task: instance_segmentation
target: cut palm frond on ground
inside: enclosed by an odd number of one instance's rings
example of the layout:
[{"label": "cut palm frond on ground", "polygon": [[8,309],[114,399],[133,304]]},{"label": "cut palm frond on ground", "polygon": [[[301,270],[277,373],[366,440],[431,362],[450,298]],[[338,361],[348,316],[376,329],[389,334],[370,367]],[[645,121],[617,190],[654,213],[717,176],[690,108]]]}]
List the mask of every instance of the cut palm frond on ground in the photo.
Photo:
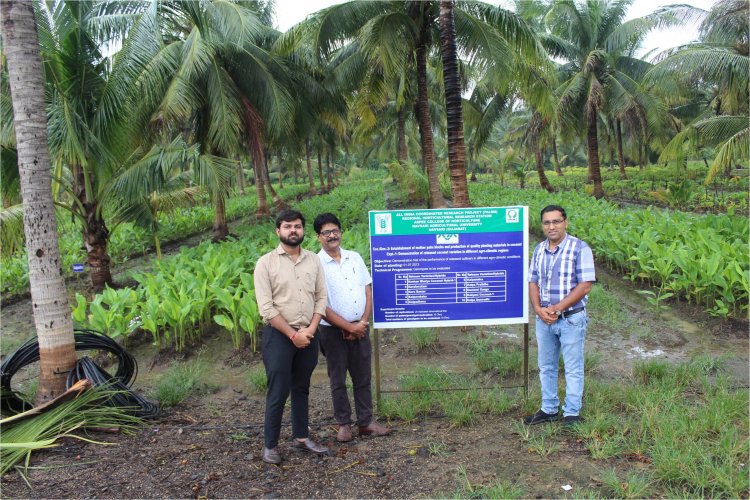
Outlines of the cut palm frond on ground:
[{"label": "cut palm frond on ground", "polygon": [[35,450],[57,446],[59,439],[66,437],[103,444],[73,433],[100,428],[111,428],[116,427],[125,432],[134,430],[143,420],[127,414],[127,409],[115,408],[99,404],[114,394],[112,390],[93,388],[88,380],[81,380],[56,399],[46,404],[23,413],[1,420],[0,425],[3,430],[0,439],[0,474],[4,474],[18,462],[25,459],[25,465],[28,466],[31,454]]}]

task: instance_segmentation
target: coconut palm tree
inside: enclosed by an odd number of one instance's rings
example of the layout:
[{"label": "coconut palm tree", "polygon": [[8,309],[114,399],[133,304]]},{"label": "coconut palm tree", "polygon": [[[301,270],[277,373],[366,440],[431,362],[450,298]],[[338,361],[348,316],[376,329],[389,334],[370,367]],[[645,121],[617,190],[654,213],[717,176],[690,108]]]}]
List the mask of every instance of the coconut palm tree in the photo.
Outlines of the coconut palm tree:
[{"label": "coconut palm tree", "polygon": [[[348,2],[322,10],[308,21],[321,54],[326,57],[340,44],[355,40],[364,59],[383,68],[386,74],[401,74],[414,61],[418,90],[416,103],[422,146],[423,163],[429,179],[431,206],[438,206],[442,197],[439,192],[427,83],[427,57],[439,40],[439,3],[431,1]],[[540,55],[532,33],[513,13],[481,2],[459,2],[454,7],[457,49],[465,53],[473,64],[507,67],[516,58],[512,55],[520,51],[531,59]],[[458,82],[458,75],[449,75],[448,81]],[[468,196],[454,192],[453,196],[468,200]],[[451,121],[449,128],[458,131],[458,125]],[[461,121],[461,116],[454,113],[451,119]]]},{"label": "coconut palm tree", "polygon": [[56,222],[51,187],[50,162],[47,140],[47,124],[44,96],[44,75],[32,1],[9,0],[0,3],[0,14],[2,21],[3,48],[7,63],[15,123],[20,183],[24,207],[24,227],[29,267],[29,277],[35,325],[39,345],[40,373],[36,399],[39,404],[55,398],[64,392],[68,373],[74,367],[76,360],[73,327],[64,280],[61,274]]},{"label": "coconut palm tree", "polygon": [[694,153],[704,147],[717,147],[718,153],[709,168],[705,181],[709,184],[718,173],[730,170],[735,161],[742,159],[747,160],[750,146],[750,129],[748,121],[750,78],[750,61],[748,15],[748,3],[743,0],[721,0],[715,4],[701,26],[701,42],[679,47],[670,53],[647,74],[647,81],[655,85],[656,89],[666,95],[672,105],[683,105],[690,102],[697,88],[705,97],[706,107],[676,135],[665,148],[660,157],[660,161],[681,160],[689,153]]},{"label": "coconut palm tree", "polygon": [[458,60],[456,49],[456,38],[453,0],[441,0],[439,4],[440,50],[442,58],[447,120],[447,135],[449,167],[453,197],[453,207],[460,208],[471,206],[467,188],[466,169],[466,158],[463,125],[461,87],[459,79]]},{"label": "coconut palm tree", "polygon": [[[266,178],[265,152],[267,139],[292,130],[293,101],[289,93],[286,67],[268,49],[278,35],[264,19],[264,13],[257,10],[258,2],[206,1],[196,2],[155,1],[140,18],[126,41],[123,51],[138,77],[138,88],[142,94],[137,111],[137,121],[143,129],[154,129],[168,137],[178,130],[188,131],[188,141],[199,143],[202,154],[231,158],[238,157],[242,151],[248,149],[253,159],[257,189],[271,188]],[[224,211],[224,200],[228,193],[228,186],[217,183],[209,187],[215,205],[214,240],[223,239],[228,233]]]},{"label": "coconut palm tree", "polygon": [[631,55],[651,29],[683,22],[691,12],[683,6],[674,6],[661,9],[653,14],[625,22],[624,17],[633,0],[613,0],[609,1],[589,0],[578,2],[571,0],[553,0],[545,19],[549,32],[545,46],[552,55],[564,60],[562,68],[566,76],[559,92],[560,97],[558,111],[563,124],[574,126],[576,121],[584,125],[587,139],[589,174],[594,186],[593,193],[597,199],[604,196],[601,179],[598,136],[599,114],[607,116],[621,116],[632,104],[632,98],[622,82],[628,80],[622,69],[635,58]]}]

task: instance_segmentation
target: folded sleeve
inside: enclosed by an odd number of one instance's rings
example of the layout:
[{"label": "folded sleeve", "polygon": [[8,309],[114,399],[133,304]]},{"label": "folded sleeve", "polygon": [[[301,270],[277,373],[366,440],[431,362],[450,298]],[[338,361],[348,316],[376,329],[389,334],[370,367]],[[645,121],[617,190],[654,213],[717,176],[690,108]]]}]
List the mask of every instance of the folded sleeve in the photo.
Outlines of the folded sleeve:
[{"label": "folded sleeve", "polygon": [[578,282],[594,282],[596,281],[594,260],[592,251],[589,246],[584,244],[579,254],[576,269],[576,278]]},{"label": "folded sleeve", "polygon": [[328,302],[325,272],[322,264],[319,258],[313,254],[317,269],[317,273],[315,285],[314,308],[314,313],[320,314],[321,316],[325,316],[326,309]]},{"label": "folded sleeve", "polygon": [[281,313],[274,307],[269,270],[268,254],[258,260],[254,273],[254,283],[256,299],[259,311],[261,316],[266,323]]}]

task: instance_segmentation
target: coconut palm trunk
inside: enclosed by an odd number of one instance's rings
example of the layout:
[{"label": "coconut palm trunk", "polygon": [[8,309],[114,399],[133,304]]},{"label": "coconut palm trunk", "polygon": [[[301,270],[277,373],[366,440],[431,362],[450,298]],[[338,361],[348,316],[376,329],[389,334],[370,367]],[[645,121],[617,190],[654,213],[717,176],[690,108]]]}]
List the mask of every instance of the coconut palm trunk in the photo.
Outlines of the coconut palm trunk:
[{"label": "coconut palm trunk", "polygon": [[93,291],[98,292],[103,290],[106,285],[113,285],[114,282],[111,273],[111,260],[107,252],[109,237],[109,231],[95,204],[91,203],[84,203],[84,217],[86,221],[84,225],[83,234],[84,245],[87,252],[87,259]]},{"label": "coconut palm trunk", "polygon": [[325,193],[326,189],[325,182],[323,173],[322,162],[322,158],[320,149],[318,149],[317,152],[317,162],[318,170],[320,185],[320,191]]},{"label": "coconut palm trunk", "polygon": [[333,188],[333,177],[331,157],[331,152],[329,151],[326,155],[326,170],[327,188],[330,192]]},{"label": "coconut palm trunk", "polygon": [[402,106],[397,109],[397,159],[401,164],[405,164],[408,160],[408,152],[406,144],[406,135],[405,131],[406,115],[405,108]]},{"label": "coconut palm trunk", "polygon": [[258,161],[253,160],[253,166],[255,177],[256,192],[258,201],[257,203],[256,216],[258,218],[267,217],[270,213],[265,188],[264,177]]},{"label": "coconut palm trunk", "polygon": [[447,120],[447,135],[449,167],[453,197],[453,206],[459,208],[471,206],[468,191],[466,175],[466,156],[463,126],[462,101],[457,62],[455,26],[453,8],[453,0],[441,0],[440,5],[439,22],[440,28],[441,52],[443,67]]},{"label": "coconut palm trunk", "polygon": [[530,147],[533,151],[535,159],[535,164],[538,177],[541,187],[550,193],[554,193],[555,189],[548,180],[544,167],[542,143],[541,136],[544,130],[548,127],[548,123],[539,112],[533,110],[531,119],[529,123],[529,137]]},{"label": "coconut palm trunk", "polygon": [[593,183],[593,194],[596,199],[600,199],[604,197],[601,174],[599,156],[599,151],[597,133],[597,121],[596,111],[588,113],[587,145],[588,149],[589,173],[590,178]]},{"label": "coconut palm trunk", "polygon": [[306,140],[305,143],[306,165],[310,194],[316,196],[317,192],[315,185],[313,172],[311,160],[311,154],[312,156],[311,148],[309,140]]},{"label": "coconut palm trunk", "polygon": [[625,169],[625,163],[623,151],[622,140],[621,122],[618,118],[615,123],[615,128],[618,158],[620,177],[623,181],[627,179],[627,175]]},{"label": "coconut palm trunk", "polygon": [[541,148],[539,144],[539,140],[537,139],[535,144],[534,151],[536,167],[537,172],[540,184],[542,188],[551,193],[555,193],[555,188],[551,184],[548,179],[545,172],[543,158],[543,153]]},{"label": "coconut palm trunk", "polygon": [[215,213],[212,231],[212,241],[216,242],[225,240],[229,234],[229,231],[226,219],[225,200],[223,196],[216,196],[214,200],[214,207]]},{"label": "coconut palm trunk", "polygon": [[52,195],[47,133],[47,117],[45,108],[43,71],[32,1],[5,0],[0,3],[3,44],[7,63],[15,126],[21,190],[24,209],[24,228],[28,258],[31,299],[40,357],[40,373],[36,399],[39,405],[64,393],[68,373],[74,366],[76,359],[72,320],[63,276],[61,272],[57,230]]},{"label": "coconut palm trunk", "polygon": [[267,158],[264,154],[263,171],[264,181],[270,193],[273,202],[279,211],[284,208],[285,204],[283,200],[274,188],[270,180],[270,177],[267,160]]},{"label": "coconut palm trunk", "polygon": [[552,141],[552,147],[553,155],[555,162],[555,171],[558,176],[563,176],[557,150],[556,140],[553,136]]},{"label": "coconut palm trunk", "polygon": [[237,161],[236,174],[238,182],[239,192],[241,196],[246,196],[245,185],[244,172],[241,161],[239,157],[237,157],[236,160]]},{"label": "coconut palm trunk", "polygon": [[421,23],[419,40],[416,50],[416,57],[418,92],[417,103],[418,117],[424,168],[428,179],[429,191],[429,208],[443,208],[447,206],[440,190],[435,158],[431,119],[429,112],[429,104],[427,88],[427,65],[426,60],[429,37],[429,28],[424,18]]}]

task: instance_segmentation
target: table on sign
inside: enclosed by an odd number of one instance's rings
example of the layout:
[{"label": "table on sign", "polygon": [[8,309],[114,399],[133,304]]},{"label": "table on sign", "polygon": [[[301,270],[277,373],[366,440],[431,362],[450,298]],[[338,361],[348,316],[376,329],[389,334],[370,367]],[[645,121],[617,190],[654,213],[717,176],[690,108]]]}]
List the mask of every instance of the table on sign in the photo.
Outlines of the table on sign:
[{"label": "table on sign", "polygon": [[505,270],[489,270],[484,271],[418,273],[399,273],[395,275],[396,298],[396,305],[443,304],[506,302],[507,278]]}]

